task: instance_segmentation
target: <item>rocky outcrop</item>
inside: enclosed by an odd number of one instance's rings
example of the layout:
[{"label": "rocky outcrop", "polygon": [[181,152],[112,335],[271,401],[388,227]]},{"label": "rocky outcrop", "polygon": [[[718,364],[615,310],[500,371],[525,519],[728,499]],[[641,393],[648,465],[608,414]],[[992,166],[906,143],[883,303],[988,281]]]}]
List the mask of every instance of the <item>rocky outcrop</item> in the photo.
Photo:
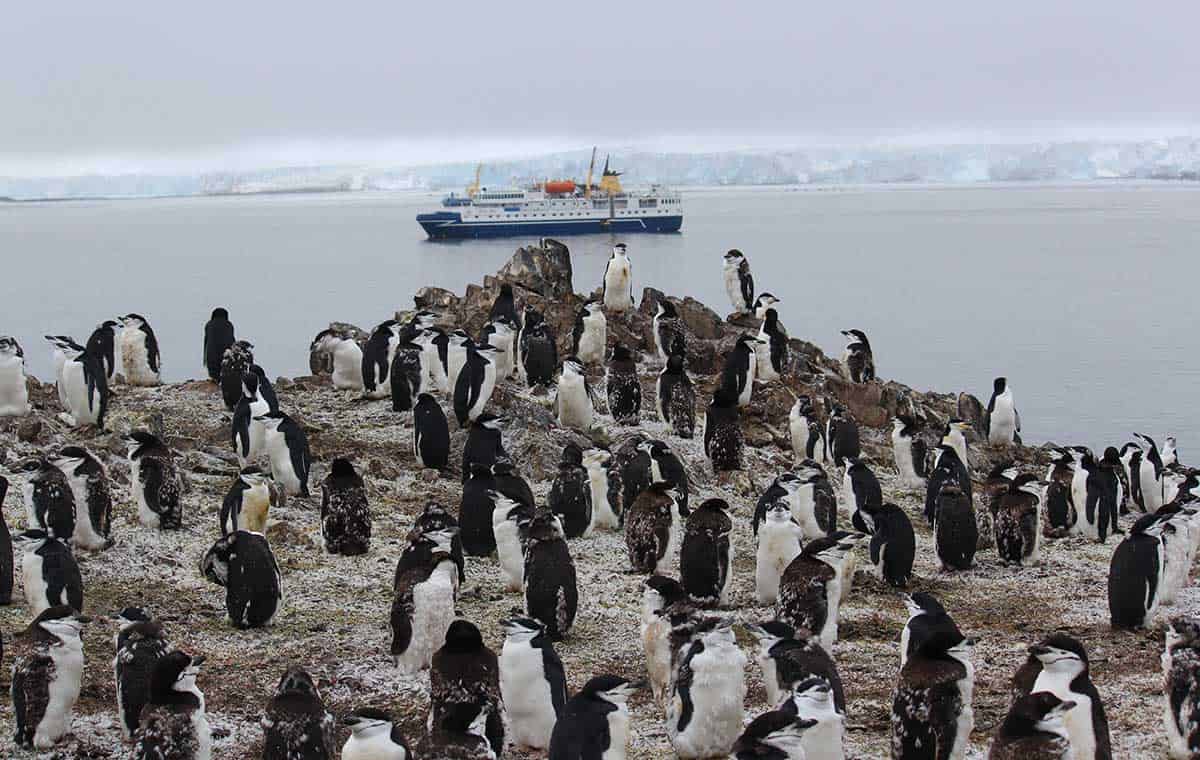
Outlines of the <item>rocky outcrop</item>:
[{"label": "rocky outcrop", "polygon": [[[556,240],[545,238],[540,245],[519,248],[513,256],[499,271],[494,279],[505,281],[546,298],[559,298],[574,294],[572,279],[572,267],[569,250],[566,245]],[[485,279],[485,286],[490,285]]]}]

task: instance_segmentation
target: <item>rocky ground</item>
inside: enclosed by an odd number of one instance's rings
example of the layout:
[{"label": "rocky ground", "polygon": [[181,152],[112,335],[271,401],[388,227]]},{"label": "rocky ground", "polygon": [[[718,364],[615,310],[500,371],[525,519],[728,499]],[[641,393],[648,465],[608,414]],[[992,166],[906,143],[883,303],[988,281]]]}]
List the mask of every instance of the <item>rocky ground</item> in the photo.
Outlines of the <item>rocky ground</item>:
[{"label": "rocky ground", "polygon": [[[214,384],[191,381],[147,390],[119,387],[105,433],[68,430],[57,420],[58,400],[51,386],[32,383],[35,412],[27,419],[0,421],[0,470],[14,483],[4,514],[14,531],[25,526],[16,461],[52,447],[78,441],[105,456],[118,493],[112,548],[101,553],[78,553],[85,587],[87,670],[70,740],[44,757],[112,758],[125,756],[116,719],[112,671],[113,613],[128,605],[143,606],[165,621],[173,645],[208,657],[200,680],[216,736],[215,758],[256,757],[263,741],[258,718],[285,666],[298,662],[317,677],[328,707],[335,715],[369,703],[391,710],[414,741],[423,730],[428,704],[428,677],[403,677],[390,665],[388,621],[393,569],[412,518],[432,499],[456,509],[462,492],[456,466],[464,435],[455,432],[451,472],[420,471],[412,457],[410,416],[332,389],[325,377],[277,380],[281,406],[307,428],[315,460],[312,499],[290,498],[272,510],[268,536],[283,573],[285,601],[273,627],[239,632],[225,618],[223,589],[205,582],[198,569],[199,558],[219,534],[217,512],[236,470],[228,442],[229,415]],[[834,365],[814,347],[796,340],[793,371],[780,383],[759,389],[743,423],[748,443],[745,472],[716,478],[704,458],[699,426],[695,440],[678,440],[653,416],[653,362],[643,365],[644,405],[639,428],[616,426],[608,416],[588,436],[596,443],[615,444],[638,429],[668,442],[690,470],[694,505],[708,497],[723,497],[736,511],[734,585],[729,615],[744,623],[769,618],[773,610],[756,605],[753,592],[754,546],[749,520],[759,493],[793,461],[786,437],[787,411],[796,392],[842,400],[859,420],[867,453],[883,485],[885,497],[907,509],[917,530],[918,556],[913,589],[938,595],[967,635],[976,637],[975,729],[970,757],[982,757],[1008,703],[1008,679],[1024,658],[1024,648],[1054,630],[1065,630],[1086,643],[1111,724],[1115,757],[1163,756],[1159,662],[1163,626],[1141,633],[1115,632],[1107,625],[1106,576],[1114,541],[1099,546],[1076,538],[1049,542],[1038,567],[1014,568],[1000,564],[993,550],[981,552],[971,572],[938,573],[931,534],[919,518],[923,494],[898,486],[883,426],[897,410],[911,412],[931,423],[979,412],[973,398],[916,392],[894,383],[849,386],[834,375]],[[907,615],[900,594],[859,569],[833,652],[846,685],[848,758],[886,758],[891,694],[899,670],[898,637]],[[630,574],[621,534],[603,533],[569,544],[578,572],[581,605],[574,629],[558,647],[572,691],[594,674],[609,672],[640,678],[645,668],[637,640],[641,577]],[[184,530],[157,533],[138,526],[120,434],[133,427],[160,427],[181,455],[186,482]],[[506,415],[505,444],[540,500],[546,496],[562,444],[581,435],[555,427],[548,400],[511,382],[499,386],[492,404]],[[332,557],[321,552],[318,484],[334,456],[350,456],[368,484],[374,523],[371,552],[356,558]],[[545,310],[566,349],[572,316],[582,298],[570,292],[569,256],[554,249],[519,253],[499,276],[517,285],[517,298]],[[488,645],[498,652],[503,640],[497,621],[521,605],[521,596],[504,592],[496,561],[471,559],[458,609],[481,627]],[[678,302],[692,338],[688,357],[698,384],[698,414],[706,403],[721,355],[741,331],[695,301]],[[424,290],[417,297],[477,334],[499,279],[489,278],[459,298],[445,291]],[[632,759],[671,757],[663,717],[646,692],[632,700]],[[647,290],[638,313],[610,320],[610,342],[620,339],[650,355],[647,326],[659,293]],[[1038,449],[996,451],[975,441],[971,449],[976,473],[1006,455],[1032,466],[1044,459]],[[768,708],[749,638],[743,636],[748,658],[747,720]],[[29,620],[18,588],[12,606],[0,609],[0,629],[6,641]],[[11,747],[11,702],[0,700],[0,755],[32,757]],[[1188,588],[1168,614],[1200,611],[1200,590]],[[165,346],[166,359],[188,347]],[[0,675],[0,688],[8,692],[7,666]],[[537,757],[509,749],[507,757]]]}]

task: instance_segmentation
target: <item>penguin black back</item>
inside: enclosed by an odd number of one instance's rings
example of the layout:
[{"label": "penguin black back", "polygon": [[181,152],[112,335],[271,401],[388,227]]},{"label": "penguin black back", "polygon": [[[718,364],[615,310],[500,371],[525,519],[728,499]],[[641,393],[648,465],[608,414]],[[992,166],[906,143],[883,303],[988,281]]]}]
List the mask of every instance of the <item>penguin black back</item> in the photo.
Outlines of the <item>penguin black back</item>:
[{"label": "penguin black back", "polygon": [[0,605],[7,605],[11,603],[14,580],[14,556],[12,538],[3,511],[4,500],[9,487],[9,481],[4,477],[0,475]]},{"label": "penguin black back", "polygon": [[[423,392],[417,398],[413,411],[413,440],[414,456],[422,467],[441,470],[445,468],[448,462],[450,443],[448,420],[438,401],[432,394]],[[473,432],[478,424],[478,420],[471,426]],[[464,447],[464,458],[467,453]]]},{"label": "penguin black back", "polygon": [[525,552],[525,597],[527,613],[544,624],[548,638],[561,641],[573,625],[578,605],[578,593],[575,567],[558,518],[551,513],[543,511],[534,517],[528,527]]},{"label": "penguin black back", "polygon": [[235,329],[225,308],[218,307],[213,310],[210,320],[205,324],[203,352],[205,364],[210,378],[214,381],[220,381],[222,359],[226,350],[235,343]]}]

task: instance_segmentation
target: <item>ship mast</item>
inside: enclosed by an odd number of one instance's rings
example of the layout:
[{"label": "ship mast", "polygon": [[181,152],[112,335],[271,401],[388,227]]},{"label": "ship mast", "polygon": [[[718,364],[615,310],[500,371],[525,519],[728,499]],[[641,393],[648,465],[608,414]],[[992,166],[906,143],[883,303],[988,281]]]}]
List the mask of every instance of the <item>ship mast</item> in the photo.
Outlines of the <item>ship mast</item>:
[{"label": "ship mast", "polygon": [[468,196],[472,198],[480,191],[480,181],[481,177],[482,163],[478,163],[476,169],[474,183],[468,187],[466,191]]},{"label": "ship mast", "polygon": [[594,145],[585,186],[585,198],[590,199],[591,197],[592,183],[596,152],[596,148]]}]

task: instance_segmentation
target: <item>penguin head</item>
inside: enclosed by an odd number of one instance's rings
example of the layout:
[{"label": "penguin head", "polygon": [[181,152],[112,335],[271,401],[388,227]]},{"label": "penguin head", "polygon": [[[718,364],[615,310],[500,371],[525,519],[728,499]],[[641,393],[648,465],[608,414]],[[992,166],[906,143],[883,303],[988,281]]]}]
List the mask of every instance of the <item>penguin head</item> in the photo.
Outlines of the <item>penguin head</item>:
[{"label": "penguin head", "polygon": [[524,329],[529,330],[533,327],[541,324],[544,320],[544,315],[538,310],[531,305],[527,304],[524,309],[523,316]]},{"label": "penguin head", "polygon": [[464,346],[472,342],[470,336],[461,328],[450,333],[449,340],[451,346]]},{"label": "penguin head", "polygon": [[229,320],[228,310],[222,307],[216,307],[211,314],[211,320],[220,322]]},{"label": "penguin head", "polygon": [[624,243],[618,243],[613,246],[612,253],[612,257],[625,257],[627,254],[627,245]]},{"label": "penguin head", "polygon": [[687,598],[687,593],[679,582],[672,578],[656,574],[652,574],[643,581],[643,601],[645,606],[656,611],[660,611],[676,602]]},{"label": "penguin head", "polygon": [[453,542],[460,530],[456,527],[451,526],[439,530],[429,531],[422,534],[421,540],[430,544],[432,548],[432,553],[436,555],[441,554],[450,555],[452,551]]},{"label": "penguin head", "polygon": [[989,472],[988,481],[1003,482],[1011,483],[1020,473],[1012,460],[1003,460],[993,466]]},{"label": "penguin head", "polygon": [[33,456],[20,461],[11,467],[11,472],[36,473],[50,465],[48,461],[41,456]]},{"label": "penguin head", "polygon": [[45,338],[52,346],[55,351],[61,353],[68,359],[75,359],[85,351],[85,347],[80,345],[69,336],[63,335],[46,335]]},{"label": "penguin head", "polygon": [[560,518],[555,514],[547,510],[542,510],[533,517],[528,526],[528,540],[531,545],[535,543],[565,540],[565,533]]},{"label": "penguin head", "polygon": [[289,418],[284,413],[276,411],[256,416],[254,419],[262,424],[267,431],[278,431],[282,423]]},{"label": "penguin head", "polygon": [[603,317],[604,315],[602,302],[594,299],[590,299],[583,304],[582,309],[586,317]]},{"label": "penguin head", "polygon": [[779,499],[770,503],[766,511],[765,518],[765,522],[782,524],[791,522],[792,518],[790,506],[786,500]]},{"label": "penguin head", "polygon": [[754,305],[756,314],[761,314],[765,309],[782,303],[782,301],[769,292],[762,292],[756,299]]},{"label": "penguin head", "polygon": [[999,395],[1005,392],[1007,385],[1007,379],[1004,377],[998,377],[994,379],[993,390],[995,395]]},{"label": "penguin head", "polygon": [[56,605],[46,609],[36,617],[30,625],[30,629],[39,631],[63,643],[79,639],[83,626],[87,619],[81,617],[70,607],[66,605]]},{"label": "penguin head", "polygon": [[271,476],[262,472],[257,466],[250,466],[242,469],[239,473],[239,480],[249,488],[268,485],[272,482]]},{"label": "penguin head", "polygon": [[504,421],[503,418],[489,412],[485,411],[477,417],[473,424],[485,429],[495,431],[501,430],[501,426]]},{"label": "penguin head", "polygon": [[159,658],[154,666],[150,681],[152,702],[160,704],[172,702],[172,693],[198,693],[196,678],[205,659],[202,655],[192,656],[180,650],[174,650]]},{"label": "penguin head", "polygon": [[614,362],[633,362],[633,357],[632,352],[624,345],[619,342],[613,347],[612,360]]},{"label": "penguin head", "polygon": [[798,638],[796,629],[789,625],[780,621],[774,620],[756,624],[746,625],[747,630],[758,639],[761,648],[765,652],[781,641],[792,640]]},{"label": "penguin head", "polygon": [[1111,467],[1121,465],[1121,454],[1114,446],[1107,446],[1101,459],[1102,463]]},{"label": "penguin head", "polygon": [[19,344],[16,339],[10,336],[0,336],[0,356],[7,358],[18,357],[23,357],[23,352]]},{"label": "penguin head", "polygon": [[1031,495],[1040,500],[1042,493],[1042,489],[1047,485],[1046,481],[1039,480],[1036,475],[1028,473],[1024,473],[1011,480],[1010,491],[1019,491]]},{"label": "penguin head", "polygon": [[842,335],[848,339],[847,348],[859,344],[864,348],[869,348],[869,343],[864,331],[857,329],[850,329],[841,331]]},{"label": "penguin head", "polygon": [[656,316],[660,318],[674,318],[678,316],[677,310],[674,304],[665,298],[661,298],[657,303],[657,311]]},{"label": "penguin head", "polygon": [[68,474],[83,475],[103,471],[103,466],[97,457],[89,451],[81,446],[75,445],[69,445],[58,450],[57,455],[51,462]]},{"label": "penguin head", "polygon": [[564,377],[582,376],[584,372],[583,365],[577,357],[573,356],[568,356],[563,360],[562,371]]},{"label": "penguin head", "polygon": [[447,652],[462,653],[476,652],[484,648],[484,644],[481,633],[477,626],[469,621],[460,618],[453,621],[447,630],[444,648]]},{"label": "penguin head", "polygon": [[732,751],[738,756],[748,755],[752,756],[759,755],[767,756],[770,752],[783,753],[787,757],[804,757],[803,735],[805,731],[816,725],[818,721],[814,719],[800,718],[790,712],[782,710],[772,710],[757,717],[748,724],[734,746]]},{"label": "penguin head", "polygon": [[1024,723],[1039,732],[1067,736],[1067,731],[1065,721],[1067,713],[1078,704],[1071,700],[1064,701],[1049,691],[1040,691],[1023,696],[1014,703],[1009,714],[1020,719]]},{"label": "penguin head", "polygon": [[798,709],[798,713],[802,715],[810,715],[814,713],[825,713],[834,709],[833,689],[827,679],[817,676],[812,676],[795,684],[792,689],[792,702]]},{"label": "penguin head", "polygon": [[139,430],[134,430],[126,435],[127,450],[129,451],[130,456],[136,458],[137,454],[143,449],[161,446],[162,444],[159,438],[147,431]]},{"label": "penguin head", "polygon": [[779,319],[777,310],[773,308],[767,308],[764,312],[764,327],[777,327]]},{"label": "penguin head", "polygon": [[500,624],[508,639],[520,643],[526,643],[544,634],[545,628],[541,622],[533,618],[520,616],[501,620]]},{"label": "penguin head", "polygon": [[598,675],[588,680],[580,691],[580,694],[618,706],[625,704],[633,693],[644,685],[637,683],[633,683],[623,677],[612,675]]},{"label": "penguin head", "polygon": [[320,696],[316,685],[311,675],[298,665],[291,665],[285,671],[280,680],[276,690],[276,695],[281,695],[287,693],[295,693],[307,695],[312,698],[319,700]]},{"label": "penguin head", "polygon": [[921,614],[936,615],[947,615],[946,611],[943,605],[934,597],[930,594],[925,592],[916,592],[905,597],[905,603],[911,618]]},{"label": "penguin head", "polygon": [[356,709],[343,718],[343,724],[349,728],[354,736],[361,738],[367,735],[378,733],[391,733],[392,719],[387,712],[373,708],[368,707]]},{"label": "penguin head", "polygon": [[117,321],[121,324],[123,328],[138,329],[147,326],[147,320],[142,316],[136,313],[131,313],[119,318],[118,316]]},{"label": "penguin head", "polygon": [[410,327],[415,331],[419,332],[433,328],[440,317],[438,313],[425,309],[420,309],[413,313],[409,321]]},{"label": "penguin head", "polygon": [[729,249],[724,256],[724,263],[727,268],[736,268],[744,259],[743,253],[737,249]]},{"label": "penguin head", "polygon": [[560,463],[563,465],[568,465],[574,467],[581,467],[583,464],[583,452],[580,446],[573,442],[569,442],[563,448]]},{"label": "penguin head", "polygon": [[28,529],[18,533],[12,534],[12,539],[15,546],[23,546],[25,550],[30,552],[38,550],[46,541],[53,540],[46,531],[39,529]]},{"label": "penguin head", "polygon": [[757,345],[764,345],[768,342],[761,339],[756,335],[749,333],[743,333],[737,340],[736,347],[743,350],[753,353]]},{"label": "penguin head", "polygon": [[588,469],[604,468],[612,459],[612,454],[607,450],[600,448],[591,448],[584,452],[582,463]]},{"label": "penguin head", "polygon": [[1069,680],[1088,670],[1088,658],[1082,643],[1070,636],[1059,633],[1046,638],[1040,643],[1029,648],[1029,654],[1039,660],[1044,670],[1068,676]]},{"label": "penguin head", "polygon": [[335,479],[344,479],[349,480],[355,478],[357,474],[350,460],[343,457],[336,457],[331,464],[330,475]]}]

